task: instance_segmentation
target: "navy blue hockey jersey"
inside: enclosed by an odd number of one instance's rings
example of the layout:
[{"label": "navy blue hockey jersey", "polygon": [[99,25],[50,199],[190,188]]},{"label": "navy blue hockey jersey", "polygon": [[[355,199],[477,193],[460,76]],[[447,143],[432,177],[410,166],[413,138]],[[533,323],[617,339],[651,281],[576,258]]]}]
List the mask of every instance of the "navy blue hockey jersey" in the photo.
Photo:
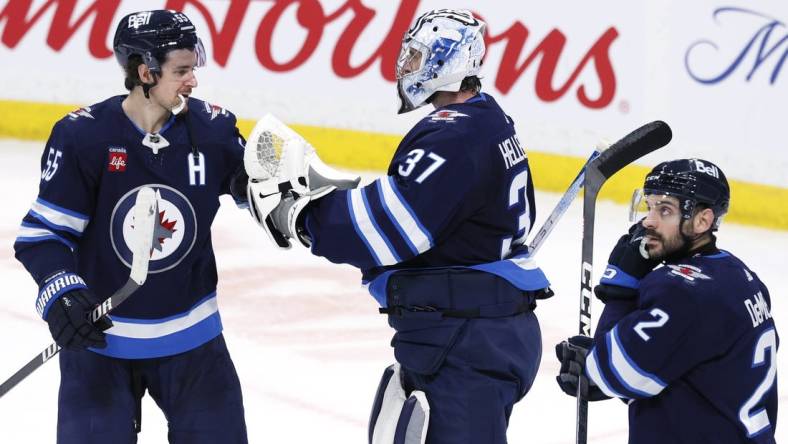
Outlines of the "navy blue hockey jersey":
[{"label": "navy blue hockey jersey", "polygon": [[422,119],[401,141],[385,176],[362,188],[335,192],[319,200],[308,209],[304,221],[306,229],[313,241],[312,252],[338,263],[348,263],[362,269],[362,281],[370,284],[370,290],[382,306],[386,306],[384,291],[386,279],[392,272],[402,269],[445,267],[469,267],[497,274],[525,291],[546,288],[548,283],[542,272],[525,255],[524,241],[535,219],[534,191],[526,153],[516,135],[513,122],[489,95],[480,94],[464,103],[441,107]]},{"label": "navy blue hockey jersey", "polygon": [[771,304],[768,290],[753,271],[728,252],[721,251],[714,254],[694,256],[677,263],[670,263],[648,274],[640,283],[638,304],[628,309],[623,302],[608,302],[595,338],[595,347],[587,359],[587,374],[609,396],[630,400],[630,443],[715,443],[773,443],[777,416],[777,396],[776,359],[778,337],[770,310]]},{"label": "navy blue hockey jersey", "polygon": [[[193,98],[189,98],[189,113],[169,119],[159,133],[171,144],[155,153],[141,143],[145,133],[126,116],[121,107],[124,96],[116,96],[98,104],[72,112],[54,126],[42,157],[42,171],[38,197],[25,217],[15,244],[16,255],[38,283],[56,270],[65,269],[79,274],[99,298],[106,298],[122,286],[129,277],[131,252],[127,244],[132,224],[131,210],[138,190],[144,186],[152,187],[158,196],[159,219],[146,283],[112,313],[114,327],[106,331],[108,348],[93,350],[104,355],[125,358],[145,358],[171,355],[189,350],[217,336],[222,328],[216,301],[217,274],[209,229],[219,206],[219,195],[228,193],[232,176],[241,166],[245,141],[237,131],[235,117],[224,109]],[[185,121],[188,117],[198,155],[194,156]]]}]

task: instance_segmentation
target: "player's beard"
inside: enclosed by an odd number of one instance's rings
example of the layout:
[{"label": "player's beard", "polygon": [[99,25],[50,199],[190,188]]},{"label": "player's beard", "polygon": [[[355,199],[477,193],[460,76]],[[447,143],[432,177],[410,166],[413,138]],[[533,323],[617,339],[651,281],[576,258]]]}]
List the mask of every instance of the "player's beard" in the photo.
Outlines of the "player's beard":
[{"label": "player's beard", "polygon": [[647,248],[650,258],[662,261],[684,257],[688,251],[690,244],[689,240],[682,232],[682,224],[681,222],[675,235],[668,237],[662,235],[652,229],[646,229],[645,235],[648,237]]}]

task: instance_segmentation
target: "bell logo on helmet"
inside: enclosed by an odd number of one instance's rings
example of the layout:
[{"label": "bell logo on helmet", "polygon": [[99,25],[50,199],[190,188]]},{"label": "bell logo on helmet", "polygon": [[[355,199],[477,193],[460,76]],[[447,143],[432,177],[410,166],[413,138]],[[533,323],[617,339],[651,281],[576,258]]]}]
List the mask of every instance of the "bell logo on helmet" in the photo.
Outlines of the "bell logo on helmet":
[{"label": "bell logo on helmet", "polygon": [[137,29],[141,26],[149,24],[152,13],[148,11],[149,12],[143,12],[131,15],[128,18],[128,27],[131,28]]},{"label": "bell logo on helmet", "polygon": [[711,176],[715,178],[719,178],[719,171],[717,167],[713,165],[705,165],[702,160],[694,159],[695,167],[697,171],[702,172]]}]

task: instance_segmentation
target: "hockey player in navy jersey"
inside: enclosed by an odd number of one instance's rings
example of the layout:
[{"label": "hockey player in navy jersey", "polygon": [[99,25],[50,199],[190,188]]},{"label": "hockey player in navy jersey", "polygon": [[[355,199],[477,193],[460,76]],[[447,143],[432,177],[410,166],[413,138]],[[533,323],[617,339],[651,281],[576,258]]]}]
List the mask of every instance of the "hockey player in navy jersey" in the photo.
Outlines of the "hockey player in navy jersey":
[{"label": "hockey player in navy jersey", "polygon": [[594,293],[606,304],[593,339],[578,335],[558,345],[556,351],[562,364],[558,382],[566,393],[575,396],[580,382],[585,397],[592,401],[616,397],[629,403],[629,444],[774,443],[778,401],[776,372],[778,339],[768,290],[755,273],[731,253],[718,248],[714,234],[729,206],[729,187],[724,174],[716,165],[702,159],[681,159],[658,164],[646,177],[642,195],[647,215],[622,237],[612,251],[607,268]]},{"label": "hockey player in navy jersey", "polygon": [[534,191],[528,161],[511,119],[491,96],[480,91],[479,73],[485,49],[483,39],[485,24],[465,10],[436,10],[421,15],[405,35],[397,64],[398,90],[403,114],[430,103],[435,108],[406,135],[397,148],[386,175],[363,187],[349,190],[338,189],[307,165],[302,173],[309,183],[308,193],[266,193],[267,181],[292,182],[292,177],[256,177],[248,166],[249,191],[253,213],[279,245],[294,238],[310,247],[312,252],[333,262],[350,264],[361,269],[363,280],[396,331],[392,341],[397,362],[384,372],[369,423],[369,441],[379,443],[425,442],[430,443],[505,443],[508,422],[513,406],[529,391],[539,366],[541,351],[540,329],[533,311],[537,298],[550,294],[545,276],[526,255],[525,239],[535,219]]},{"label": "hockey player in navy jersey", "polygon": [[[55,124],[44,151],[38,196],[23,221],[15,246],[16,256],[41,286],[36,305],[61,350],[57,443],[136,443],[141,398],[147,389],[163,412],[169,425],[170,443],[246,443],[246,432],[240,384],[221,333],[222,326],[217,306],[217,273],[209,228],[219,206],[219,195],[231,193],[234,183],[240,183],[238,204],[245,204],[246,177],[242,165],[244,140],[237,131],[235,117],[224,109],[190,97],[197,84],[194,69],[205,64],[205,51],[190,20],[180,12],[157,10],[129,14],[120,21],[114,39],[114,53],[124,72],[128,95],[112,97],[100,103],[74,111]],[[111,319],[92,325],[85,313],[122,286],[129,277],[131,254],[128,243],[133,221],[130,214],[138,189],[151,186],[157,193],[159,215],[146,283],[111,313]],[[71,277],[72,286],[57,287],[63,276]]]}]

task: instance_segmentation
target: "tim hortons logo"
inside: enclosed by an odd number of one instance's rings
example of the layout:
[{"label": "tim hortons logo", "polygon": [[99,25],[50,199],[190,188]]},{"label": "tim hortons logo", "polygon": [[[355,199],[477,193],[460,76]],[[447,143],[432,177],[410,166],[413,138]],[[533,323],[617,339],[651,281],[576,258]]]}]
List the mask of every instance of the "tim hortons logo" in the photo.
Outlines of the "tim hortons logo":
[{"label": "tim hortons logo", "polygon": [[[379,12],[367,6],[360,0],[347,0],[343,3],[314,0],[269,0],[271,7],[265,11],[257,26],[253,42],[236,41],[243,20],[255,20],[248,10],[252,0],[227,0],[225,14],[211,12],[203,0],[166,0],[162,8],[186,11],[195,18],[201,15],[207,26],[215,64],[225,68],[233,51],[253,52],[261,68],[274,72],[289,72],[301,68],[323,42],[326,28],[334,22],[345,23],[333,48],[330,68],[339,78],[352,78],[360,75],[379,61],[380,77],[391,82],[395,81],[395,65],[402,37],[420,11],[420,0],[400,0],[388,30],[383,32],[365,32]],[[506,96],[529,66],[535,72],[534,90],[536,97],[545,102],[553,102],[572,92],[582,106],[593,109],[606,108],[614,98],[617,84],[610,53],[611,46],[619,34],[615,26],[604,29],[595,41],[583,42],[589,48],[578,62],[567,61],[564,52],[568,36],[556,27],[542,37],[532,36],[528,27],[519,21],[515,21],[500,33],[489,28],[485,37],[488,48],[503,46],[500,63],[494,70],[494,87]],[[9,0],[0,12],[0,23],[5,23],[0,40],[7,48],[14,48],[42,17],[50,21],[46,44],[59,52],[81,27],[89,26],[88,51],[96,59],[110,58],[113,52],[107,45],[120,4],[118,0],[98,0],[83,3],[81,16],[74,18],[77,0],[47,0],[35,10],[30,0]],[[274,32],[300,27],[298,35],[305,35],[295,54],[286,60],[273,57]],[[366,39],[381,35],[382,40],[365,60],[357,49],[363,33]],[[597,85],[587,85],[577,79],[586,68],[595,70]],[[559,63],[563,66],[574,66],[569,77],[554,78]],[[596,97],[589,97],[590,90],[599,91]],[[335,10],[325,10],[329,5],[340,5]],[[483,13],[475,12],[477,16],[484,19]]]}]

